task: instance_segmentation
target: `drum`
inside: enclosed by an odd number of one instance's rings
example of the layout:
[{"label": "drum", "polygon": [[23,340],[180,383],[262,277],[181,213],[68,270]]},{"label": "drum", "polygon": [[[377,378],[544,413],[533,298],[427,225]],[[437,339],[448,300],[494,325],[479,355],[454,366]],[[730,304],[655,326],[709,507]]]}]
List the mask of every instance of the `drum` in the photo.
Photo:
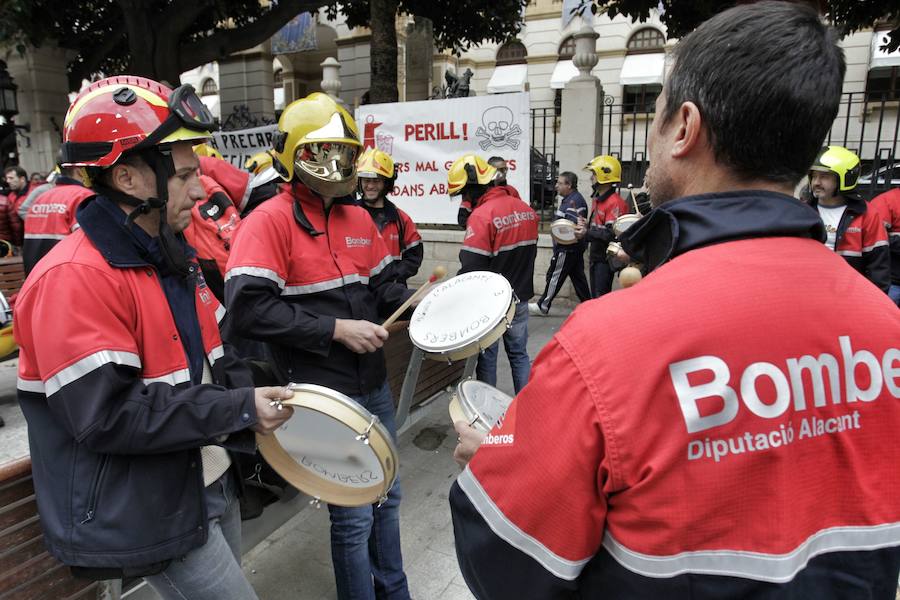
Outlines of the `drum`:
[{"label": "drum", "polygon": [[511,324],[515,313],[517,299],[508,281],[502,275],[485,271],[475,271],[454,277],[435,286],[422,300],[416,308],[410,320],[409,335],[411,342],[423,351],[427,358],[450,361],[467,358],[490,346],[502,336]]},{"label": "drum", "polygon": [[289,385],[295,395],[282,403],[293,407],[293,416],[271,435],[257,435],[257,441],[261,454],[275,471],[295,487],[319,500],[332,504],[351,507],[383,502],[397,477],[398,457],[396,448],[390,434],[377,418],[356,402],[340,392],[318,385],[293,383]]},{"label": "drum", "polygon": [[629,213],[622,215],[615,219],[612,225],[612,229],[615,236],[618,238],[624,233],[636,222],[642,218],[642,215]]},{"label": "drum", "polygon": [[568,219],[561,218],[553,221],[550,225],[550,233],[552,238],[557,244],[564,245],[570,245],[578,242],[575,233],[575,223]]},{"label": "drum", "polygon": [[451,398],[449,406],[450,415],[453,422],[460,421],[465,421],[475,428],[485,433],[490,431],[499,420],[503,417],[513,398],[485,383],[476,380],[468,379],[458,384],[455,393]]}]

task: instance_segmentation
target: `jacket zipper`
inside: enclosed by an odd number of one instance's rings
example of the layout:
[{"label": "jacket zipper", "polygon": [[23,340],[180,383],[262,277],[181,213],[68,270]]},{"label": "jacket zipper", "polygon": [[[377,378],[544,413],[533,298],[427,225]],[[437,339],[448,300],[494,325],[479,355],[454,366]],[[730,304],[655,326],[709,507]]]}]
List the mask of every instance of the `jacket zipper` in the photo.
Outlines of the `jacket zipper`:
[{"label": "jacket zipper", "polygon": [[106,471],[109,459],[109,455],[103,455],[90,489],[88,500],[88,506],[83,519],[80,524],[85,524],[93,520],[95,513],[97,500],[99,495],[99,491]]}]

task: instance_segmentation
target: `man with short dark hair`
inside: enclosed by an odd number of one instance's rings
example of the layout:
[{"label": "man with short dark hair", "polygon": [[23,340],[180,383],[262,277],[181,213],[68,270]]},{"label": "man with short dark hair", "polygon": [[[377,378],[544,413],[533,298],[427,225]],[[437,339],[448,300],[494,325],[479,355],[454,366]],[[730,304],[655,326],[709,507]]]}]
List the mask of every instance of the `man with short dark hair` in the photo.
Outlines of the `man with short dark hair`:
[{"label": "man with short dark hair", "polygon": [[[547,315],[554,299],[568,278],[570,278],[579,301],[584,302],[592,297],[584,271],[583,257],[586,245],[581,238],[570,244],[562,244],[553,239],[553,251],[546,277],[546,288],[537,303],[529,305],[530,314]],[[567,171],[560,173],[557,179],[556,192],[562,198],[555,214],[557,219],[565,219],[582,226],[587,217],[587,205],[585,200],[577,189],[577,174]]]},{"label": "man with short dark hair", "polygon": [[10,193],[7,196],[9,204],[9,209],[8,216],[12,237],[9,241],[16,246],[21,246],[23,238],[23,221],[19,214],[19,208],[29,194],[38,185],[29,181],[27,172],[21,167],[17,166],[7,167],[4,173],[6,182],[10,189]]},{"label": "man with short dark hair", "polygon": [[[900,425],[900,313],[888,298],[824,245],[825,230],[817,214],[790,195],[814,159],[838,111],[845,66],[836,36],[812,9],[792,2],[742,4],[710,19],[676,45],[673,66],[659,98],[649,140],[650,168],[645,181],[655,208],[621,237],[626,250],[651,272],[636,285],[579,306],[535,361],[531,379],[452,487],[450,495],[457,554],[463,576],[476,598],[653,598],[702,600],[728,598],[894,599],[900,567],[900,499],[893,484],[900,455],[895,433]],[[457,459],[466,461],[480,436],[460,421]]]},{"label": "man with short dark hair", "polygon": [[841,146],[830,146],[818,154],[808,174],[811,193],[810,205],[817,210],[825,226],[827,235],[826,244],[875,285],[887,293],[890,286],[890,258],[887,233],[879,210],[870,206],[855,190],[860,168],[860,160],[856,154]]}]

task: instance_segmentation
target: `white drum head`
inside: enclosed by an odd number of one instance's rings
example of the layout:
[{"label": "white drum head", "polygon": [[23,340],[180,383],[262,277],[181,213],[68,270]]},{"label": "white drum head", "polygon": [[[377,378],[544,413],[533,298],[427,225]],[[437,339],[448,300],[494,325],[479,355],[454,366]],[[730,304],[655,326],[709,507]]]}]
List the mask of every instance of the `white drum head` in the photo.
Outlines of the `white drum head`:
[{"label": "white drum head", "polygon": [[360,506],[377,502],[385,496],[396,478],[397,466],[397,452],[390,435],[381,423],[360,405],[341,393],[321,386],[302,384],[292,384],[295,396],[283,404],[293,406],[294,415],[273,434],[267,436],[257,435],[260,451],[275,471],[300,490],[322,501],[343,506]]},{"label": "white drum head", "polygon": [[493,387],[480,381],[469,379],[458,384],[456,398],[457,406],[454,407],[452,401],[450,411],[453,421],[460,420],[460,410],[466,421],[476,428],[484,432],[490,431],[493,427],[505,414],[513,398]]},{"label": "white drum head", "polygon": [[616,237],[620,237],[624,233],[635,223],[643,217],[641,215],[633,214],[626,214],[618,217],[614,222],[612,226],[613,233]]},{"label": "white drum head", "polygon": [[567,245],[573,244],[578,241],[575,234],[575,225],[572,221],[562,218],[554,221],[550,224],[550,230],[551,236],[558,244]]},{"label": "white drum head", "polygon": [[514,294],[508,281],[502,275],[485,271],[476,271],[454,277],[434,287],[423,299],[413,313],[409,327],[409,336],[412,343],[427,353],[434,354],[448,354],[474,344],[472,354],[478,351],[477,342],[503,323],[514,304]]}]

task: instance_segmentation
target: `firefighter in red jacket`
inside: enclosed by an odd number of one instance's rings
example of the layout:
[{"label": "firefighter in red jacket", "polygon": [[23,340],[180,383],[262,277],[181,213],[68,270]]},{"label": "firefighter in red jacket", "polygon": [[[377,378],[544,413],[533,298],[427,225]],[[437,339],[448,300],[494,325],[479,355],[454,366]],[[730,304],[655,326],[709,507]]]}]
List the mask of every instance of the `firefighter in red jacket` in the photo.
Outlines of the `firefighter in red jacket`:
[{"label": "firefighter in red jacket", "polygon": [[424,252],[421,236],[411,218],[386,197],[392,191],[396,180],[396,173],[393,160],[387,153],[371,147],[360,156],[357,167],[362,205],[373,219],[393,258],[396,281],[403,284],[417,273],[422,263]]},{"label": "firefighter in red jacket", "polygon": [[7,209],[12,239],[7,240],[15,246],[22,246],[24,228],[22,219],[19,213],[20,206],[26,199],[28,195],[38,184],[29,181],[27,173],[21,166],[11,166],[4,171],[5,180],[11,192],[7,195],[8,205]]},{"label": "firefighter in red jacket", "polygon": [[206,283],[219,301],[224,303],[224,276],[233,238],[242,221],[231,199],[222,187],[213,179],[205,175],[198,176],[206,196],[193,206],[191,224],[185,229],[184,234],[187,241],[197,251],[197,259],[203,273]]},{"label": "firefighter in red jacket", "polygon": [[900,306],[900,187],[882,193],[871,201],[870,206],[880,212],[888,236],[890,259],[890,273],[891,283],[889,291],[889,295],[894,302]]},{"label": "firefighter in red jacket", "polygon": [[[461,195],[464,202],[474,207],[467,221],[465,237],[459,254],[461,265],[460,274],[480,270],[502,274],[509,282],[518,299],[512,324],[503,336],[504,345],[510,364],[515,392],[521,390],[527,383],[530,371],[530,361],[527,351],[528,323],[528,302],[534,294],[533,285],[534,263],[537,249],[538,217],[534,210],[511,192],[511,186],[497,185],[495,168],[476,155],[468,153],[453,162],[448,172],[448,189],[451,196]],[[476,370],[477,379],[496,386],[496,370],[499,345],[499,340],[480,354]]]},{"label": "firefighter in red jacket", "polygon": [[809,172],[810,189],[812,194],[811,206],[817,210],[825,225],[828,237],[825,243],[829,248],[845,258],[847,262],[883,291],[888,292],[890,284],[890,258],[887,235],[880,212],[874,208],[870,210],[865,200],[854,191],[859,177],[860,163],[858,156],[844,147],[830,146],[820,152]]},{"label": "firefighter in red jacket", "polygon": [[79,229],[55,246],[37,265],[22,288],[15,310],[15,333],[19,346],[18,399],[28,423],[34,485],[46,544],[51,554],[82,576],[103,579],[144,576],[164,599],[219,600],[224,597],[256,598],[240,567],[240,518],[235,491],[241,479],[226,448],[252,453],[256,447],[251,427],[262,434],[275,430],[292,412],[275,410],[269,403],[292,395],[282,388],[253,388],[250,374],[221,342],[217,324],[225,312],[203,283],[180,232],[189,224],[191,207],[202,195],[192,143],[207,137],[214,120],[189,85],[174,90],[141,77],[121,76],[95,81],[73,101],[64,123],[63,165],[87,167],[96,193],[78,208]]},{"label": "firefighter in red jacket", "polygon": [[[273,150],[275,168],[286,183],[281,193],[259,206],[244,219],[232,247],[226,274],[226,302],[231,316],[225,333],[268,343],[280,382],[307,382],[329,387],[350,397],[371,412],[395,435],[394,403],[387,381],[383,345],[389,333],[378,324],[413,293],[394,281],[393,260],[372,219],[352,196],[357,187],[356,161],[360,146],[355,120],[328,95],[316,92],[287,106],[280,118]],[[407,600],[410,594],[403,569],[399,530],[400,482],[390,489],[387,500],[381,506],[345,507],[331,505],[331,547],[338,597],[343,600],[378,597]]]},{"label": "firefighter in red jacket", "polygon": [[[650,167],[645,180],[655,208],[623,234],[625,250],[651,270],[637,285],[580,305],[536,359],[531,379],[450,489],[456,552],[463,577],[477,599],[577,598],[697,600],[735,598],[894,599],[900,570],[900,499],[893,484],[900,458],[896,435],[900,421],[900,314],[887,297],[824,245],[825,229],[817,214],[791,196],[817,154],[839,108],[845,64],[838,40],[813,9],[799,3],[761,2],[730,8],[704,23],[676,46],[649,136]],[[468,443],[457,450],[464,459],[472,431],[462,422],[456,424]]]},{"label": "firefighter in red jacket", "polygon": [[614,156],[601,155],[593,158],[585,167],[591,174],[593,204],[589,224],[576,230],[576,235],[589,240],[589,281],[592,298],[597,298],[611,291],[614,271],[606,255],[607,246],[615,237],[612,230],[612,225],[618,217],[629,212],[627,204],[617,192],[616,184],[621,182],[621,164]]},{"label": "firefighter in red jacket", "polygon": [[58,243],[77,229],[76,211],[80,203],[95,193],[83,185],[81,169],[63,167],[53,183],[53,187],[40,195],[28,208],[24,224],[25,230],[22,251],[24,269],[26,276],[32,271],[37,262]]}]

